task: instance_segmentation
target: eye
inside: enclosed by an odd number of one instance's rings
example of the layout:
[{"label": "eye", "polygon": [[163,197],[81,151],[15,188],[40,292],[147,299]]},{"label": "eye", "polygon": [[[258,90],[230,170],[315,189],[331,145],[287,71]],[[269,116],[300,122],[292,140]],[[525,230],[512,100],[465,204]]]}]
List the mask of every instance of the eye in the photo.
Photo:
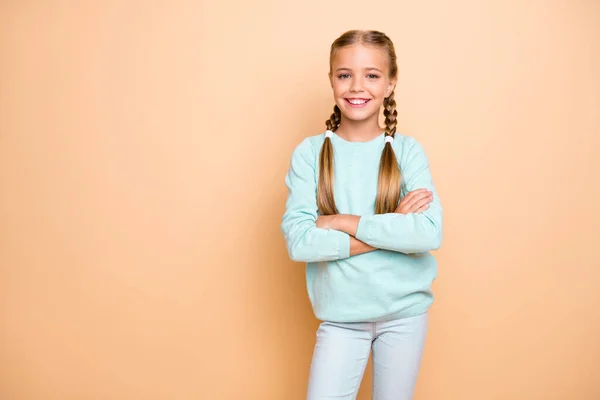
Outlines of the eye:
[{"label": "eye", "polygon": [[370,79],[378,79],[379,77],[378,75],[374,74],[369,74],[366,76]]},{"label": "eye", "polygon": [[349,74],[342,74],[337,76],[339,77],[337,78],[342,79],[347,79],[349,76]]}]

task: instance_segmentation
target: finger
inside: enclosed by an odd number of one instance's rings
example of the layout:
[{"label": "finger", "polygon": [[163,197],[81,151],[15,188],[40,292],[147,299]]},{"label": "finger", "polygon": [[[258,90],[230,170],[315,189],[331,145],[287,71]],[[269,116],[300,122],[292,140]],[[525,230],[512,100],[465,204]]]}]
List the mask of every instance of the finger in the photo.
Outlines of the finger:
[{"label": "finger", "polygon": [[414,209],[419,203],[423,201],[427,202],[432,200],[432,193],[431,195],[428,191],[426,192],[422,192],[417,194],[407,201],[406,206],[410,208],[410,209]]},{"label": "finger", "polygon": [[425,206],[429,206],[429,205],[433,199],[432,196],[428,196],[428,197],[421,199],[412,205],[411,210],[413,212],[415,212]]},{"label": "finger", "polygon": [[413,212],[416,213],[421,213],[425,211],[429,208],[429,203],[428,203],[424,205],[415,211]]},{"label": "finger", "polygon": [[427,192],[427,189],[423,188],[421,189],[417,189],[410,192],[403,198],[407,200],[408,201],[409,201],[414,197]]},{"label": "finger", "polygon": [[410,212],[415,212],[422,207],[431,203],[433,199],[433,196],[429,195],[418,199],[418,200],[412,203],[411,203],[409,207],[407,207],[409,213]]},{"label": "finger", "polygon": [[426,189],[417,189],[419,190],[412,191],[407,194],[400,202],[400,206],[406,206],[411,204],[421,196],[425,195],[426,193]]},{"label": "finger", "polygon": [[415,202],[432,193],[426,187],[421,189],[417,189],[408,193],[400,202],[395,212],[404,213],[408,213],[410,209],[414,207]]}]

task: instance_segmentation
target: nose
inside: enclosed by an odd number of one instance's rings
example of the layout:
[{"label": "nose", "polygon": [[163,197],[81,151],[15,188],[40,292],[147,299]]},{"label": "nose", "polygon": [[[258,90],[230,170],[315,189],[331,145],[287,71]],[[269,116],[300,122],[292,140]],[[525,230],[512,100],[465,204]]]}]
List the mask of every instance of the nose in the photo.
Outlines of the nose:
[{"label": "nose", "polygon": [[363,91],[363,83],[361,77],[353,77],[351,84],[350,91],[353,92],[359,92]]}]

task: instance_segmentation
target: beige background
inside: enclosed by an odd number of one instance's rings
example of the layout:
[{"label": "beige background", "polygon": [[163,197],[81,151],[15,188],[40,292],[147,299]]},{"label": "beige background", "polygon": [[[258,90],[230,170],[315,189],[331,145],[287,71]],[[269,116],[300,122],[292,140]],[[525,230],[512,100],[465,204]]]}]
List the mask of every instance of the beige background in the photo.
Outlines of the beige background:
[{"label": "beige background", "polygon": [[[600,1],[450,1],[244,2],[105,1],[102,6],[76,1],[1,1],[0,7],[0,398],[8,400],[133,399],[303,399],[317,324],[305,293],[303,265],[289,262],[279,229],[286,193],[283,180],[292,150],[305,136],[321,132],[333,105],[327,78],[329,44],[344,30],[370,27],[388,32],[397,47],[400,72],[397,96],[401,132],[416,137],[426,148],[445,210],[445,231],[429,335],[416,396],[417,400],[600,399],[600,255],[598,251],[600,144]],[[359,397],[369,399],[370,367]]]}]

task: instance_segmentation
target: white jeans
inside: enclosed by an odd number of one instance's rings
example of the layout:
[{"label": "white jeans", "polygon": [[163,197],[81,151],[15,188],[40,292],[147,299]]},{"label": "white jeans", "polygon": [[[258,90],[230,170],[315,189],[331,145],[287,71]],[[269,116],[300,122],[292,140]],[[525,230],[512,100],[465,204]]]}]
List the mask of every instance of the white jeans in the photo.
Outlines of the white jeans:
[{"label": "white jeans", "polygon": [[310,377],[308,387],[307,400],[343,399],[348,400],[355,400],[372,348],[373,352],[373,379],[372,400],[412,400],[422,357],[428,325],[428,314],[424,313],[418,316],[377,323],[340,323],[322,322],[317,331],[317,338],[310,370]]}]

